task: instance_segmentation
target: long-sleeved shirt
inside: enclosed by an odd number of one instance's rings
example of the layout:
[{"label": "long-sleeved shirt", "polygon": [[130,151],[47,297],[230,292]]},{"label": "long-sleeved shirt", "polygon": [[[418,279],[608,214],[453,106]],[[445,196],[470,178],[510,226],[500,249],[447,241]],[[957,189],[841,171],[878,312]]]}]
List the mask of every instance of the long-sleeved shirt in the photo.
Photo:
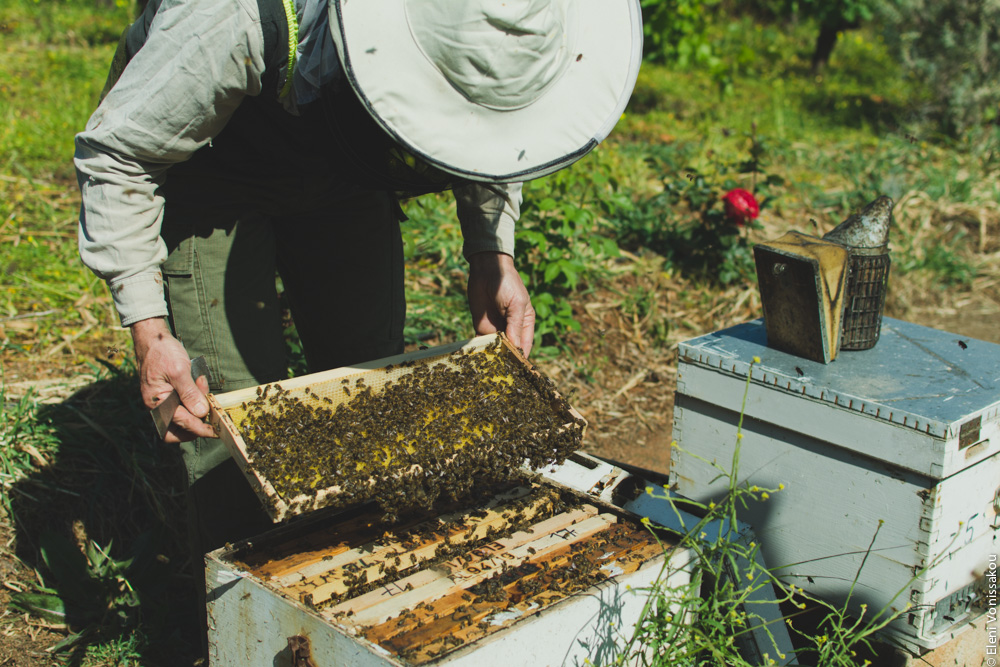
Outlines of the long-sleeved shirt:
[{"label": "long-sleeved shirt", "polygon": [[[85,264],[108,283],[123,326],[168,313],[159,268],[168,253],[160,234],[165,205],[170,205],[164,192],[171,166],[191,160],[197,150],[212,150],[211,141],[218,137],[246,97],[271,93],[262,90],[261,76],[265,68],[264,39],[256,0],[164,0],[151,24],[148,37],[76,139],[75,161],[82,197],[79,236],[80,255]],[[514,223],[519,216],[521,184],[484,185],[470,184],[454,190],[466,256],[485,251],[514,252]]]}]

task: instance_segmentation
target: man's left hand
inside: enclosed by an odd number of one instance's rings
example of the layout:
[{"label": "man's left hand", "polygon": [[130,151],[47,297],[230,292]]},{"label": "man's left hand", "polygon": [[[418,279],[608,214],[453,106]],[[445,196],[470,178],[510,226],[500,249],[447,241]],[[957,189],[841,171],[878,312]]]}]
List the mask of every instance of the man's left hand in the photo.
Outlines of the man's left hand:
[{"label": "man's left hand", "polygon": [[535,325],[535,312],[531,304],[529,295],[510,255],[498,252],[481,252],[469,257],[470,271],[467,291],[469,306],[475,331],[480,335],[504,331],[512,344],[522,350],[525,357],[529,356],[533,342]]}]

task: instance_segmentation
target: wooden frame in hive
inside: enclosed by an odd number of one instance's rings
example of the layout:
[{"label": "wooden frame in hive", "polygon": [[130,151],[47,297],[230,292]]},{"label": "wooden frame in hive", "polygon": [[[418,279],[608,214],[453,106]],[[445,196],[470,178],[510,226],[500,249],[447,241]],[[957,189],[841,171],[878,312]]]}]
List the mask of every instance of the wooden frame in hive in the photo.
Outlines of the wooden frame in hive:
[{"label": "wooden frame in hive", "polygon": [[[262,390],[280,390],[299,400],[307,401],[324,400],[334,408],[350,400],[352,388],[362,385],[377,391],[421,365],[450,364],[449,359],[456,353],[474,354],[496,345],[499,338],[500,352],[522,364],[535,376],[542,376],[503,335],[482,336],[469,340],[300,377],[209,397],[211,408],[210,420],[272,519],[278,521],[335,503],[342,492],[339,486],[329,486],[310,493],[300,493],[292,497],[285,497],[276,489],[276,484],[254,465],[239,425],[246,416],[247,403],[254,400]],[[584,429],[587,423],[575,409],[565,404],[565,411],[558,413],[565,429]]]},{"label": "wooden frame in hive", "polygon": [[[209,634],[213,658],[268,666],[276,654],[303,657],[303,646],[311,647],[311,656],[356,665],[476,665],[509,664],[512,649],[548,665],[573,653],[577,661],[611,651],[621,639],[613,617],[626,629],[644,607],[647,587],[661,572],[668,572],[670,584],[684,591],[691,582],[689,566],[695,554],[654,537],[636,515],[611,502],[547,478],[533,484],[510,488],[468,506],[441,507],[416,513],[388,532],[375,509],[324,510],[241,544],[208,554],[210,615],[215,621]],[[485,540],[488,528],[511,520],[511,506],[528,519],[519,528]],[[544,508],[545,500],[555,494],[572,501],[566,507]],[[364,577],[368,587],[347,591],[342,583]]]}]

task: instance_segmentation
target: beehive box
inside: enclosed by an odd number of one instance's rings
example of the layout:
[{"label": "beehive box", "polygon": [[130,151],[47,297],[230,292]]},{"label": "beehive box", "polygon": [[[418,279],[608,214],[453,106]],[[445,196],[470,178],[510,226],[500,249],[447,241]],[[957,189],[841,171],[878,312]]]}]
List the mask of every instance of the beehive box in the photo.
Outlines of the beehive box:
[{"label": "beehive box", "polygon": [[[468,474],[473,464],[518,467],[528,459],[535,467],[559,459],[574,450],[587,422],[563,400],[548,381],[501,335],[485,335],[466,341],[209,397],[212,408],[210,418],[241,470],[275,522],[330,505],[344,506],[366,500],[390,487],[400,497],[414,493],[437,478]],[[524,427],[541,414],[550,426],[542,432],[526,433]],[[436,394],[428,395],[425,384],[433,377]],[[309,463],[327,449],[336,453]],[[305,435],[297,431],[308,421],[310,432]],[[521,414],[530,405],[535,414]],[[417,452],[424,457],[413,464]]]},{"label": "beehive box", "polygon": [[206,555],[211,664],[269,667],[276,665],[476,665],[582,665],[587,658],[596,665],[609,662],[623,642],[647,601],[641,589],[655,580],[670,557],[668,586],[689,584],[692,553],[677,548],[666,552],[633,514],[605,499],[611,477],[568,461],[551,475],[578,485],[573,489],[548,479],[484,494],[471,505],[437,505],[433,510],[415,512],[389,528],[382,523],[380,510],[370,505],[348,510],[323,509],[243,543],[226,547]]},{"label": "beehive box", "polygon": [[766,562],[786,581],[838,604],[850,597],[849,610],[868,619],[883,607],[902,611],[889,631],[915,653],[942,645],[979,612],[989,554],[997,554],[1000,505],[1000,346],[888,318],[884,320],[879,343],[871,350],[843,353],[828,366],[769,348],[760,319],[681,343],[673,431],[680,448],[672,453],[671,481],[679,495],[703,501],[718,499],[727,485],[712,462],[730,471],[738,422],[749,375],[738,475],[740,482],[765,488],[785,487],[765,502],[752,504],[741,516],[757,533]]}]

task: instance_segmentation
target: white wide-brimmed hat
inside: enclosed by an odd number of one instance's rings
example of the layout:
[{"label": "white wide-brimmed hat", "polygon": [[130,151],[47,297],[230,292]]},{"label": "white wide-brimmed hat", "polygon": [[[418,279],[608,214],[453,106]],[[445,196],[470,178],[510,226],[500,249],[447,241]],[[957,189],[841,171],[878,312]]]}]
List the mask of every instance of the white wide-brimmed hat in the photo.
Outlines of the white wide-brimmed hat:
[{"label": "white wide-brimmed hat", "polygon": [[643,43],[639,0],[329,0],[330,27],[346,78],[369,114],[394,141],[415,156],[449,173],[474,181],[503,182],[526,180],[554,172],[582,157],[607,136],[625,109],[638,73]]}]

